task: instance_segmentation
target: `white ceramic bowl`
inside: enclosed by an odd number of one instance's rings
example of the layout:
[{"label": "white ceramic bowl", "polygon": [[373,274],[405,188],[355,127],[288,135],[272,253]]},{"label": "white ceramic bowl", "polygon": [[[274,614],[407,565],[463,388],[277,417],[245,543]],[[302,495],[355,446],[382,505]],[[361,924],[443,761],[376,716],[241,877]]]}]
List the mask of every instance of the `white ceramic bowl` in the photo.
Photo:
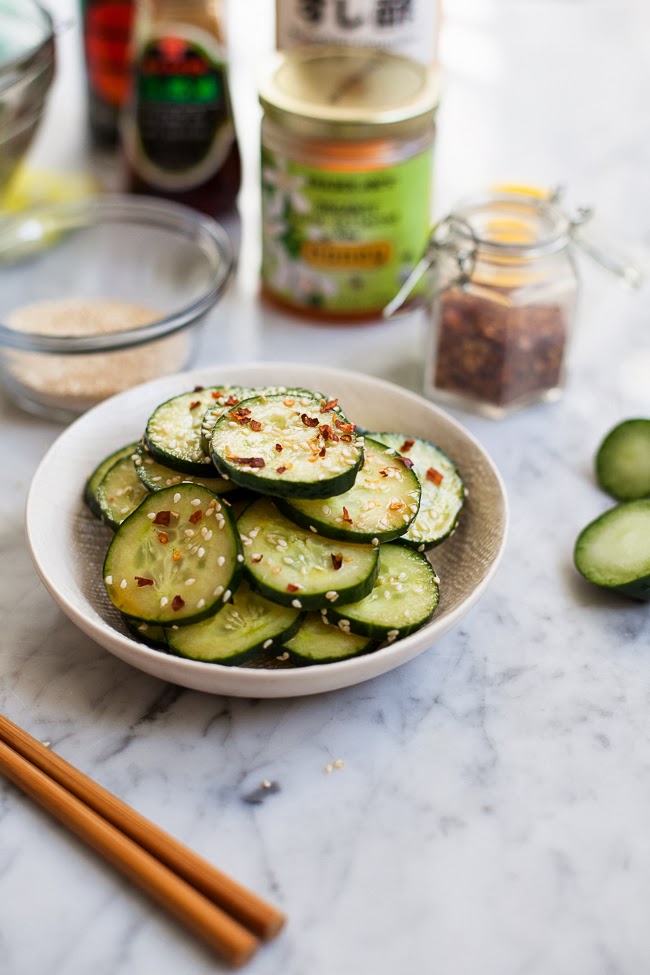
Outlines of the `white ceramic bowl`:
[{"label": "white ceramic bowl", "polygon": [[[151,382],[105,401],[74,422],[56,441],[38,467],[29,492],[26,515],[28,542],[37,570],[55,600],[74,623],[100,645],[124,661],[149,674],[180,685],[212,693],[255,698],[299,696],[341,688],[386,673],[426,650],[468,612],[489,585],[502,555],[507,531],[507,500],[499,472],[477,441],[458,423],[430,402],[393,384],[353,372],[296,363],[257,363],[206,368]],[[88,512],[81,498],[86,477],[106,455],[141,436],[148,416],[161,401],[196,386],[218,383],[254,385],[279,384],[310,386],[338,399],[348,418],[367,429],[399,432],[431,439],[455,460],[469,492],[457,532],[429,555],[441,580],[441,601],[433,620],[421,630],[374,653],[336,663],[276,670],[264,670],[196,662],[152,649],[130,638],[104,591],[101,565],[111,534]]]}]

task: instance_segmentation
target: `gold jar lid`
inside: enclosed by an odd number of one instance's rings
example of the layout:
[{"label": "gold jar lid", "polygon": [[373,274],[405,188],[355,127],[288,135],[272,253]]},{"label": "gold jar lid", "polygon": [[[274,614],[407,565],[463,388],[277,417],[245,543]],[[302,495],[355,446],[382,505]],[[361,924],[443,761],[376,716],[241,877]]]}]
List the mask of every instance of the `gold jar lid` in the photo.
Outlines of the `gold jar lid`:
[{"label": "gold jar lid", "polygon": [[370,48],[315,46],[284,52],[276,57],[267,76],[260,86],[259,99],[267,115],[298,134],[318,138],[368,138],[416,134],[433,126],[439,99],[439,72],[408,59]]}]

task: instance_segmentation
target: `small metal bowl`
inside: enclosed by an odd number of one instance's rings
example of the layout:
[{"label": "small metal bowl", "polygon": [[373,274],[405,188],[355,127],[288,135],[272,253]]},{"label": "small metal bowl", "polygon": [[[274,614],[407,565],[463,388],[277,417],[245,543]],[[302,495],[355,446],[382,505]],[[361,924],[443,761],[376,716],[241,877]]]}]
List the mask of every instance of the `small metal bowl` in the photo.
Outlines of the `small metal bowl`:
[{"label": "small metal bowl", "polygon": [[66,422],[109,396],[140,383],[179,371],[196,361],[202,322],[225,288],[234,264],[229,236],[217,222],[186,207],[156,199],[117,195],[44,206],[0,221],[0,383],[15,402],[28,411]]}]

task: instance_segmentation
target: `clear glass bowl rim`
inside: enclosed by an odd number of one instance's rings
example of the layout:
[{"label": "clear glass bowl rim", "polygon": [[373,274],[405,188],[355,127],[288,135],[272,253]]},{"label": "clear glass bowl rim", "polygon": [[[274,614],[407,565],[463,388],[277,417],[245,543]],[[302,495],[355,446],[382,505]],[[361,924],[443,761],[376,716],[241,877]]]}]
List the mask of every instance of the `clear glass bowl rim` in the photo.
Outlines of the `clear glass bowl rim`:
[{"label": "clear glass bowl rim", "polygon": [[119,332],[77,336],[56,336],[14,330],[0,323],[0,347],[67,355],[115,351],[148,343],[179,330],[197,321],[215,304],[230,279],[234,264],[231,242],[224,228],[216,221],[186,206],[155,198],[118,194],[107,194],[100,197],[39,206],[0,220],[0,263],[11,248],[35,238],[20,236],[20,228],[29,228],[30,222],[36,221],[45,227],[47,232],[117,222],[158,227],[183,234],[202,250],[212,268],[209,285],[195,301],[173,313],[146,325]]},{"label": "clear glass bowl rim", "polygon": [[29,5],[31,13],[36,14],[41,21],[43,33],[41,39],[33,46],[26,49],[14,57],[0,63],[0,92],[10,89],[13,84],[24,80],[23,71],[27,69],[43,70],[40,63],[41,58],[47,54],[47,61],[53,61],[55,55],[54,48],[55,28],[53,20],[48,10],[35,0],[21,0],[21,2]]}]

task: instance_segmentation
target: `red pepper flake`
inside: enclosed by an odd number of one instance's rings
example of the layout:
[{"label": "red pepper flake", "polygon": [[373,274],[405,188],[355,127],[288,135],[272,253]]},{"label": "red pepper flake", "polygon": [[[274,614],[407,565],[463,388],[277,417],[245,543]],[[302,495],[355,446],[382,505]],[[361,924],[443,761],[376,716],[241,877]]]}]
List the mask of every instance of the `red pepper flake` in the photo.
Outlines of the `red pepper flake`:
[{"label": "red pepper flake", "polygon": [[176,549],[176,550],[173,551],[173,555],[172,557],[174,561],[177,561],[181,559],[181,555],[180,551]]},{"label": "red pepper flake", "polygon": [[134,576],[138,587],[153,586],[154,584],[154,580],[149,578],[144,577]]},{"label": "red pepper flake", "polygon": [[338,442],[340,438],[337,433],[336,434],[329,424],[323,424],[318,428],[321,434],[325,440],[329,440],[333,442]]},{"label": "red pepper flake", "polygon": [[280,443],[276,443],[275,448],[276,451],[278,452],[282,452],[282,446]]},{"label": "red pepper flake", "polygon": [[204,390],[204,386],[200,385],[196,385],[198,386],[195,386],[193,392],[200,392]]},{"label": "red pepper flake", "polygon": [[404,442],[400,448],[400,452],[407,452],[411,450],[415,443],[415,439],[407,438]]},{"label": "red pepper flake", "polygon": [[414,466],[414,462],[409,458],[404,457],[400,455],[398,455],[399,459],[401,459],[406,467],[408,468],[412,468]]},{"label": "red pepper flake", "polygon": [[239,409],[233,410],[230,413],[231,418],[233,419],[241,425],[243,425],[251,422],[250,415],[250,410],[246,408],[240,407]]},{"label": "red pepper flake", "polygon": [[337,428],[345,433],[350,434],[354,433],[356,429],[356,424],[352,423],[346,423],[339,419],[335,419],[335,425]]},{"label": "red pepper flake", "polygon": [[161,531],[157,534],[157,538],[160,543],[163,544],[167,544],[169,541],[169,537],[166,533]]},{"label": "red pepper flake", "polygon": [[170,510],[158,511],[153,521],[153,524],[167,526],[170,524],[171,514]]},{"label": "red pepper flake", "polygon": [[382,470],[378,473],[380,473],[380,476],[385,478],[388,477],[388,473],[387,470]]},{"label": "red pepper flake", "polygon": [[338,399],[332,399],[322,404],[320,412],[323,413],[335,408],[338,404]]},{"label": "red pepper flake", "polygon": [[276,468],[276,472],[280,474],[282,474],[288,469],[284,466],[279,466],[281,467]]},{"label": "red pepper flake", "polygon": [[295,593],[295,592],[299,591],[300,587],[297,585],[290,583],[286,585],[286,590],[291,593]]},{"label": "red pepper flake", "polygon": [[427,480],[433,483],[438,486],[442,483],[443,479],[443,475],[439,471],[432,467],[426,471],[426,476]]},{"label": "red pepper flake", "polygon": [[260,469],[266,466],[263,458],[259,457],[249,457],[251,458],[237,457],[229,457],[230,462],[242,466],[247,466]]},{"label": "red pepper flake", "polygon": [[200,400],[196,400],[189,404],[189,410],[191,411],[195,409],[199,406],[201,401]]},{"label": "red pepper flake", "polygon": [[343,521],[349,523],[349,524],[353,524],[353,522],[349,514],[348,510],[344,505],[343,510]]},{"label": "red pepper flake", "polygon": [[338,570],[342,567],[343,559],[343,555],[340,551],[339,553],[331,553],[331,559],[334,570]]},{"label": "red pepper flake", "polygon": [[175,595],[172,602],[171,607],[174,612],[177,612],[185,606],[185,602],[183,598],[179,595]]},{"label": "red pepper flake", "polygon": [[311,428],[319,425],[318,417],[309,417],[306,413],[302,413],[301,416],[302,423],[306,426]]},{"label": "red pepper flake", "polygon": [[191,524],[195,524],[202,519],[203,513],[201,509],[196,509],[188,519]]},{"label": "red pepper flake", "polygon": [[254,556],[253,556],[251,560],[254,564],[257,564],[261,562],[263,558],[263,554],[258,554]]},{"label": "red pepper flake", "polygon": [[342,442],[351,443],[352,441],[352,436],[349,434],[343,434],[340,439]]},{"label": "red pepper flake", "polygon": [[262,425],[260,421],[253,419],[250,422],[250,427],[253,431],[258,432],[262,429]]},{"label": "red pepper flake", "polygon": [[226,400],[224,401],[224,405],[229,406],[233,406],[237,405],[240,401],[240,399],[231,394],[230,394]]},{"label": "red pepper flake", "polygon": [[326,456],[326,448],[324,445],[320,451],[319,450],[318,456],[322,458]]}]

